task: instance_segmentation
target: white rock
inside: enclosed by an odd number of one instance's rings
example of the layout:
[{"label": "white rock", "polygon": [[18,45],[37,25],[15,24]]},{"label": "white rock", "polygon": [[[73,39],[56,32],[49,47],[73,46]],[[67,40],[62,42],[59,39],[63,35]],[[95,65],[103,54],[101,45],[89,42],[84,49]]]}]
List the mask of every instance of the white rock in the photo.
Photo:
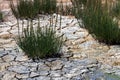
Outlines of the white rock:
[{"label": "white rock", "polygon": [[39,76],[39,74],[34,72],[31,72],[30,75],[30,77],[34,77]]},{"label": "white rock", "polygon": [[51,80],[50,77],[44,76],[39,76],[41,77],[36,77],[35,80]]},{"label": "white rock", "polygon": [[59,71],[51,71],[50,74],[50,76],[55,77],[59,77],[63,74]]},{"label": "white rock", "polygon": [[27,61],[29,59],[28,56],[24,56],[26,55],[22,56],[17,56],[15,60],[18,61]]}]

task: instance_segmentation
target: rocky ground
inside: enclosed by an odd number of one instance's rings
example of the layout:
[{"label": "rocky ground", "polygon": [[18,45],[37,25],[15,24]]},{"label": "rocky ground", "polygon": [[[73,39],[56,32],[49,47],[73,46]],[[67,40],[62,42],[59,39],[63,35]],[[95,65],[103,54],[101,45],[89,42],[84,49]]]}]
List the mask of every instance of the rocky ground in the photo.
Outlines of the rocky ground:
[{"label": "rocky ground", "polygon": [[[57,34],[64,34],[64,39],[65,43],[62,49],[62,51],[64,55],[60,58],[53,58],[34,62],[30,59],[25,54],[17,45],[15,41],[15,37],[17,36],[17,27],[16,20],[9,11],[4,11],[4,15],[7,21],[0,23],[0,79],[3,80],[112,80],[110,79],[106,79],[106,76],[102,73],[109,73],[116,74],[120,76],[120,46],[118,45],[106,46],[108,45],[98,43],[84,28],[79,27],[77,21],[74,17],[70,16],[62,16],[62,23],[60,27],[59,21],[56,28],[55,29],[57,30]],[[50,20],[48,16],[42,16],[40,17],[42,25],[46,25],[49,20]],[[60,16],[59,15],[58,18],[58,22],[60,18]],[[53,17],[56,17],[56,14],[54,14]],[[38,22],[35,19],[34,23]],[[26,25],[25,22],[24,25]]]},{"label": "rocky ground", "polygon": [[[53,58],[34,62],[30,59],[25,54],[17,45],[15,39],[18,33],[17,32],[17,27],[16,20],[11,13],[8,8],[8,10],[3,10],[5,22],[0,23],[0,80],[117,80],[115,79],[108,79],[110,78],[103,73],[107,73],[114,74],[120,76],[120,47],[119,45],[115,45],[109,46],[101,43],[101,44],[96,41],[84,28],[79,27],[79,26],[76,19],[72,16],[62,16],[62,21],[61,27],[59,23],[59,22],[55,28],[57,30],[57,34],[61,34],[60,35],[64,34],[64,39],[65,43],[62,49],[63,55],[61,58]],[[41,21],[42,25],[46,25],[50,19],[49,18],[48,16],[40,16]],[[56,17],[56,14],[54,14],[53,17]],[[38,22],[35,19],[34,23]],[[59,15],[58,20],[58,22],[60,17]],[[24,25],[26,25],[25,22]]]}]

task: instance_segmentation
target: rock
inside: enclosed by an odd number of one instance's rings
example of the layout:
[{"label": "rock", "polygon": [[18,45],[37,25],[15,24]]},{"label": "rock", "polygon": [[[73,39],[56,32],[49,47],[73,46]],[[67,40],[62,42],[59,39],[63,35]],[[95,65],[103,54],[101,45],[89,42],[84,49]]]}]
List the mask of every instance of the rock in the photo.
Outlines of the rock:
[{"label": "rock", "polygon": [[66,36],[68,40],[76,40],[80,38],[81,37],[74,35],[76,34],[72,34],[66,33],[65,36]]},{"label": "rock", "polygon": [[79,48],[84,49],[88,49],[93,48],[91,47],[95,44],[97,44],[97,42],[92,40],[88,41],[87,41],[81,44],[79,44]]},{"label": "rock", "polygon": [[0,39],[0,43],[4,44],[8,44],[12,42],[12,39]]},{"label": "rock", "polygon": [[24,78],[22,79],[26,78],[29,78],[29,75],[27,74],[16,74],[16,78],[20,79]]},{"label": "rock", "polygon": [[62,76],[62,72],[60,71],[50,71],[50,76],[55,77],[61,77]]},{"label": "rock", "polygon": [[71,78],[80,74],[75,73],[68,73],[64,75],[65,77],[70,78]]},{"label": "rock", "polygon": [[52,80],[71,80],[65,77],[53,77]]},{"label": "rock", "polygon": [[51,70],[61,70],[63,66],[62,62],[59,60],[55,60],[57,61],[53,61],[52,64]]},{"label": "rock", "polygon": [[99,62],[95,59],[88,59],[86,63],[89,64],[97,64]]},{"label": "rock", "polygon": [[3,57],[2,57],[5,62],[9,62],[14,60],[15,58],[15,56],[11,55],[7,55]]},{"label": "rock", "polygon": [[78,38],[84,38],[88,36],[89,35],[88,32],[75,32],[75,35],[78,36],[80,37]]},{"label": "rock", "polygon": [[69,58],[73,56],[73,54],[71,53],[64,53],[62,57],[65,58]]},{"label": "rock", "polygon": [[36,77],[40,75],[40,74],[33,72],[31,72],[29,77]]},{"label": "rock", "polygon": [[64,33],[73,33],[79,30],[79,27],[75,27],[71,26],[73,27],[67,27],[61,30],[63,34]]},{"label": "rock", "polygon": [[0,38],[4,39],[8,39],[11,38],[12,35],[7,32],[4,32],[0,34]]},{"label": "rock", "polygon": [[21,74],[28,74],[30,72],[28,67],[20,65],[16,66],[11,66],[7,69],[10,71],[11,71]]},{"label": "rock", "polygon": [[10,66],[10,64],[8,63],[0,63],[0,72],[5,71],[8,66]]},{"label": "rock", "polygon": [[39,76],[41,77],[36,77],[35,80],[51,80],[50,77],[44,76]]},{"label": "rock", "polygon": [[73,56],[73,58],[79,58],[79,59],[83,58],[81,54],[82,53],[74,53]]},{"label": "rock", "polygon": [[50,69],[50,67],[49,67],[44,64],[43,65],[39,65],[38,67],[38,71],[49,71]]},{"label": "rock", "polygon": [[9,73],[4,74],[3,78],[0,80],[12,80],[14,79],[11,79],[15,77],[15,73],[11,72],[7,72]]},{"label": "rock", "polygon": [[17,56],[15,60],[18,61],[27,61],[29,59],[28,56],[24,55],[25,56]]},{"label": "rock", "polygon": [[3,63],[4,62],[2,58],[0,58],[0,63]]},{"label": "rock", "polygon": [[1,52],[0,50],[0,57],[2,57],[6,55],[7,53],[6,52],[2,50]]},{"label": "rock", "polygon": [[47,71],[39,71],[38,73],[42,76],[46,76],[50,73]]},{"label": "rock", "polygon": [[82,43],[85,42],[85,39],[81,38],[80,39],[72,41],[73,46],[74,45],[77,45]]}]

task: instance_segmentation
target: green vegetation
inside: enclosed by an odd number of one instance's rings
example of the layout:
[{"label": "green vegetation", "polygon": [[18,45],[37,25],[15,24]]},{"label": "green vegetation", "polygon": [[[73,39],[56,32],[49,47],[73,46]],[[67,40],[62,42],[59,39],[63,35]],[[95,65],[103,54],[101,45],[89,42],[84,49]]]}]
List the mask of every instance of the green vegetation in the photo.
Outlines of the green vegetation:
[{"label": "green vegetation", "polygon": [[106,73],[105,76],[106,76],[106,80],[120,80],[120,76],[119,75],[111,74]]},{"label": "green vegetation", "polygon": [[[40,19],[36,17],[39,17],[39,13],[46,14],[51,14],[55,12],[56,12],[56,0],[19,0],[17,3],[16,7],[12,1],[11,1],[10,5],[11,9],[17,20],[18,30],[18,35],[17,42],[20,47],[28,56],[34,60],[42,58],[56,57],[60,57],[62,55],[59,53],[61,48],[63,44],[62,38],[64,37],[62,36],[58,36],[53,28],[53,24],[50,20],[50,25],[49,25],[42,27],[40,25]],[[34,18],[38,19],[37,26],[38,27],[34,27],[33,21],[36,19]],[[27,25],[24,25],[24,19],[28,20],[27,21]],[[20,21],[22,21],[22,25],[20,27]],[[21,30],[22,28],[22,32],[21,34]]]},{"label": "green vegetation", "polygon": [[40,13],[42,13],[47,14],[45,13],[50,14],[55,13],[57,9],[57,4],[56,0],[39,0],[40,2]]},{"label": "green vegetation", "polygon": [[1,11],[0,13],[0,22],[4,21],[3,20],[3,15]]},{"label": "green vegetation", "polygon": [[12,1],[11,0],[10,6],[12,11],[16,18],[25,19],[32,19],[36,17],[39,13],[39,6],[38,1],[40,0],[33,0],[35,1],[29,0],[20,0],[17,2],[17,6],[16,7]]},{"label": "green vegetation", "polygon": [[113,16],[118,17],[120,17],[120,0],[118,0],[118,1],[114,7],[113,5],[112,11],[111,11],[113,15]]},{"label": "green vegetation", "polygon": [[53,26],[47,26],[41,27],[39,21],[37,24],[37,28],[33,28],[33,22],[31,21],[29,21],[27,22],[31,24],[26,26],[28,27],[25,29],[24,30],[22,34],[22,35],[19,36],[18,40],[17,44],[18,42],[18,44],[27,55],[34,60],[42,58],[58,57],[62,56],[61,55],[59,52],[63,43],[62,38],[62,36],[58,36],[53,28]]},{"label": "green vegetation", "polygon": [[[79,1],[79,4],[80,2],[82,6],[78,5],[77,2],[78,4],[77,0],[73,0],[75,1],[72,1],[75,9],[74,10],[74,15],[75,15],[77,19],[82,19],[84,26],[82,26],[88,30],[90,34],[92,34],[94,38],[98,40],[99,42],[103,42],[107,44],[120,44],[120,30],[118,26],[118,22],[117,21],[113,21],[113,17],[111,16],[110,16],[107,6],[104,7],[102,5],[101,0],[87,0],[86,5],[84,2],[84,4]],[[107,1],[106,4],[107,5]]]},{"label": "green vegetation", "polygon": [[23,19],[33,19],[37,17],[38,15],[38,14],[42,13],[43,14],[50,14],[55,13],[57,8],[56,5],[56,0],[20,0],[17,2],[17,6],[14,5],[13,1],[10,2],[10,6],[12,11],[16,18]]}]

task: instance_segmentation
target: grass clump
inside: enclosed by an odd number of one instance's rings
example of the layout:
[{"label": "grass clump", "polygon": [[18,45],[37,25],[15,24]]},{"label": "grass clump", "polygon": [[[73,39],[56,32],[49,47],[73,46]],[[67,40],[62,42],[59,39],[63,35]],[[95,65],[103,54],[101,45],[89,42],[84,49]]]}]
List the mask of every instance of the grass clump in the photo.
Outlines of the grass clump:
[{"label": "grass clump", "polygon": [[17,1],[17,6],[14,5],[13,1],[10,2],[10,6],[12,11],[16,18],[23,19],[31,19],[36,18],[38,14],[51,14],[56,12],[57,8],[57,4],[56,0],[21,0]]},{"label": "grass clump", "polygon": [[57,8],[57,1],[55,0],[40,0],[40,13],[44,14],[42,13],[47,14],[52,14],[56,12]]},{"label": "grass clump", "polygon": [[112,8],[111,12],[113,16],[119,18],[120,20],[120,0],[117,0],[117,2]]},{"label": "grass clump", "polygon": [[16,18],[23,19],[32,19],[36,17],[39,13],[39,0],[32,0],[34,1],[30,0],[19,0],[17,3],[16,7],[12,1],[11,0],[10,5],[11,9]]},{"label": "grass clump", "polygon": [[4,21],[3,20],[3,15],[1,11],[0,13],[0,22]]},{"label": "grass clump", "polygon": [[63,36],[60,36],[56,35],[56,33],[52,26],[48,26],[40,27],[40,23],[38,21],[37,26],[37,28],[33,28],[33,23],[34,22],[30,21],[30,25],[25,29],[24,30],[22,34],[23,35],[18,38],[18,42],[17,42],[18,44],[27,55],[34,60],[42,58],[48,58],[55,57],[59,57],[62,55],[59,52],[63,44],[62,37]]},{"label": "grass clump", "polygon": [[[110,15],[107,9],[108,9],[106,5],[106,9],[105,7],[103,7],[101,0],[87,0],[86,4],[84,5],[85,4],[81,4],[85,7],[81,8],[80,5],[76,4],[74,4],[74,8],[76,9],[75,15],[77,19],[82,19],[84,25],[84,29],[85,27],[89,32],[89,33],[93,35],[93,37],[99,41],[100,42],[102,42],[108,44],[120,44],[120,31],[119,26],[117,21],[113,21],[113,17],[111,16]],[[76,0],[75,3],[77,3]],[[107,1],[106,4],[107,6]]]}]

